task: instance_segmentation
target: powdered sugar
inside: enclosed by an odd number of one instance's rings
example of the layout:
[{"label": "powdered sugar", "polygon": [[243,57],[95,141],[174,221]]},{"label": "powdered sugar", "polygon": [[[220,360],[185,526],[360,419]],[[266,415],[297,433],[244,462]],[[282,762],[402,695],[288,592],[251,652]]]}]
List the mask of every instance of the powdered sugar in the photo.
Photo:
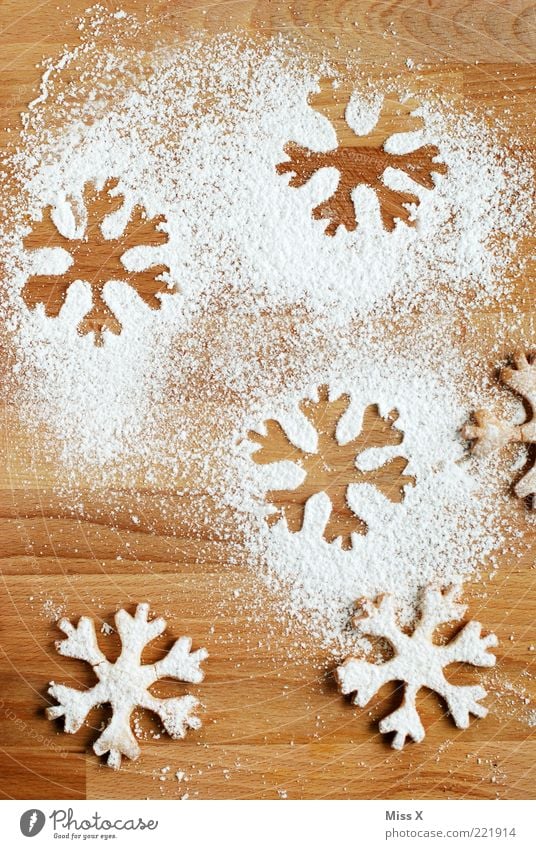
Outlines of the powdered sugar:
[{"label": "powdered sugar", "polygon": [[[283,583],[286,610],[297,617],[306,607],[318,631],[317,636],[327,642],[342,639],[354,599],[391,591],[410,611],[418,591],[424,584],[437,581],[447,584],[462,580],[475,569],[475,562],[490,554],[500,536],[496,517],[491,518],[490,510],[497,502],[497,480],[490,490],[482,467],[470,466],[458,435],[465,405],[456,387],[463,383],[462,366],[448,358],[442,374],[424,365],[422,359],[380,358],[379,350],[351,359],[346,351],[331,365],[332,371],[318,371],[317,382],[329,382],[334,397],[346,391],[353,400],[339,427],[338,440],[355,435],[363,410],[370,403],[377,403],[385,416],[393,407],[401,414],[395,425],[404,432],[404,441],[394,449],[410,460],[405,472],[416,477],[415,488],[407,487],[404,502],[393,504],[370,486],[349,487],[349,506],[368,524],[368,535],[354,535],[350,552],[321,538],[331,507],[328,496],[321,494],[311,497],[306,505],[304,527],[299,533],[289,533],[283,520],[270,529],[263,520],[269,509],[262,502],[267,489],[296,488],[304,474],[292,463],[258,466],[251,461],[252,443],[243,441],[237,456],[237,471],[232,475],[242,482],[236,505],[258,518],[250,527],[249,545],[267,560],[269,581]],[[280,418],[295,444],[310,447],[310,437],[296,409],[299,390],[263,402],[248,423],[253,425],[270,418]],[[381,459],[386,460],[390,449],[381,449]]]}]

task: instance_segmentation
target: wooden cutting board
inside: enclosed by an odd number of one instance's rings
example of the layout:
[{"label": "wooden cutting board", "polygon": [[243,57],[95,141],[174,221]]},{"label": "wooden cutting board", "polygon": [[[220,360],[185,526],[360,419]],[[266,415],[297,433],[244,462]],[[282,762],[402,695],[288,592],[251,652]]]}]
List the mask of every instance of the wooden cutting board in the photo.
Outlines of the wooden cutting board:
[{"label": "wooden cutting board", "polygon": [[[187,793],[192,798],[534,798],[536,741],[527,720],[536,660],[534,618],[534,545],[521,558],[505,555],[484,600],[481,586],[466,587],[471,614],[496,632],[500,640],[498,668],[480,677],[489,683],[489,716],[464,731],[456,730],[433,693],[420,694],[419,706],[427,732],[426,741],[395,753],[378,734],[377,721],[398,698],[393,690],[382,690],[369,712],[355,710],[337,693],[331,673],[333,663],[320,652],[308,662],[289,659],[288,637],[267,646],[261,629],[255,642],[228,636],[248,636],[252,625],[231,594],[244,576],[227,562],[233,542],[220,539],[209,529],[195,535],[185,522],[171,538],[149,493],[140,488],[117,493],[118,515],[109,522],[96,493],[83,493],[85,516],[73,518],[52,489],[52,471],[19,428],[15,411],[6,406],[2,420],[0,480],[0,524],[2,685],[0,691],[0,793],[7,798],[178,798]],[[407,71],[407,58],[422,67],[419,74],[499,114],[511,108],[529,153],[532,141],[535,40],[534,6],[527,0],[499,4],[477,0],[430,2],[351,0],[276,2],[272,0],[156,2],[126,0],[118,6],[126,11],[169,15],[165,26],[180,39],[191,25],[213,33],[238,27],[264,35],[299,32],[315,47],[329,49],[337,60],[358,46],[364,71],[373,77]],[[73,617],[84,614],[111,621],[115,609],[146,599],[168,619],[168,631],[146,655],[155,660],[182,632],[192,635],[195,646],[206,645],[210,653],[207,680],[197,692],[205,704],[203,729],[177,744],[164,735],[142,743],[142,759],[116,773],[102,765],[89,750],[103,715],[92,714],[90,725],[71,737],[44,718],[47,682],[52,679],[85,687],[93,679],[83,663],[59,658],[54,650],[56,605]],[[73,17],[87,8],[87,0],[74,0],[69,4],[7,0],[0,4],[0,142],[6,144],[8,127],[18,129],[20,113],[37,94],[40,75],[35,63],[79,41]],[[530,323],[533,306],[529,276],[524,275],[506,309],[518,309]],[[498,326],[498,309],[491,307],[474,316],[474,323],[492,336]],[[533,544],[524,504],[513,501],[514,526]],[[133,527],[130,506],[135,495],[140,524]],[[158,726],[145,716],[139,719],[148,732],[158,733]],[[505,358],[516,348],[516,337],[504,340]],[[161,495],[180,505],[180,500],[171,489]],[[103,641],[113,653],[118,646],[111,636]],[[22,486],[30,468],[34,485]],[[176,780],[175,771],[184,771],[187,780]]]}]

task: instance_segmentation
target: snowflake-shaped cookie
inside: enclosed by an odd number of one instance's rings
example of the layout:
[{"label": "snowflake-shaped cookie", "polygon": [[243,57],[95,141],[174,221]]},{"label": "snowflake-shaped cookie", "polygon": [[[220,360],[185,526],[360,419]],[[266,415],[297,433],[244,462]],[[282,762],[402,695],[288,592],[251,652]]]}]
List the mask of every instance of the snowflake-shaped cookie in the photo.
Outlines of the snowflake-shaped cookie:
[{"label": "snowflake-shaped cookie", "polygon": [[483,718],[487,715],[487,709],[479,702],[487,695],[483,687],[454,685],[445,678],[444,670],[450,663],[463,662],[485,667],[494,666],[496,657],[486,650],[498,644],[495,634],[481,637],[481,624],[471,620],[446,646],[433,643],[434,632],[440,624],[461,619],[467,607],[455,602],[460,588],[453,587],[445,592],[430,588],[425,591],[420,608],[420,619],[410,636],[398,626],[395,600],[390,596],[384,596],[377,606],[368,600],[358,602],[358,613],[353,622],[361,634],[385,638],[393,648],[394,656],[384,663],[378,664],[350,657],[336,671],[336,677],[342,694],[354,694],[352,702],[363,708],[385,683],[392,681],[405,682],[403,705],[380,722],[379,729],[381,733],[396,732],[391,746],[396,749],[403,748],[407,736],[419,743],[425,738],[425,732],[416,707],[416,695],[423,686],[443,697],[457,728],[468,728],[470,714]]},{"label": "snowflake-shaped cookie", "polygon": [[147,644],[165,631],[166,623],[162,617],[148,621],[149,604],[138,604],[134,617],[122,608],[116,613],[115,620],[122,647],[121,654],[115,663],[108,661],[98,646],[93,619],[82,617],[75,628],[66,618],[59,621],[59,628],[67,635],[67,639],[56,642],[57,651],[62,655],[83,660],[92,665],[99,682],[90,689],[82,691],[52,682],[48,692],[60,704],[47,709],[47,717],[52,720],[64,715],[65,731],[72,734],[78,731],[92,708],[107,703],[112,706],[112,718],[92,747],[98,756],[108,753],[107,765],[120,769],[122,755],[134,760],[139,757],[140,748],[130,726],[130,717],[135,707],[139,706],[157,714],[169,735],[174,739],[183,738],[189,728],[199,728],[202,721],[194,714],[200,702],[192,695],[163,699],[156,698],[148,691],[151,685],[161,678],[174,678],[183,682],[200,683],[204,676],[199,664],[209,656],[204,648],[191,653],[191,638],[183,637],[176,641],[166,656],[153,664],[141,664],[141,654]]}]

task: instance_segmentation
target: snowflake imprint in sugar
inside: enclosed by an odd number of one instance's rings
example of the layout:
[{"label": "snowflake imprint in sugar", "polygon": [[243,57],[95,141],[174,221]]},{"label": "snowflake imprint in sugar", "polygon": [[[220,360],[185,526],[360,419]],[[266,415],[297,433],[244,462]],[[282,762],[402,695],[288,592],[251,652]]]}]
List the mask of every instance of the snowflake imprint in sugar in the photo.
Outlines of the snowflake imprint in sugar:
[{"label": "snowflake imprint in sugar", "polygon": [[340,98],[333,86],[320,84],[320,93],[309,97],[309,103],[331,121],[337,136],[337,147],[324,153],[291,142],[284,148],[290,159],[277,165],[277,173],[293,175],[288,184],[297,188],[303,186],[321,169],[334,168],[339,172],[339,181],[334,193],[312,210],[314,219],[327,219],[326,233],[333,237],[341,225],[349,231],[355,230],[358,224],[352,193],[358,185],[367,185],[376,192],[383,226],[390,231],[394,230],[397,219],[413,226],[415,222],[411,206],[417,207],[420,202],[418,195],[405,189],[390,187],[385,181],[387,169],[399,170],[426,189],[433,189],[435,184],[432,173],[447,174],[447,165],[435,161],[440,154],[436,145],[426,145],[405,153],[389,152],[387,143],[394,134],[413,132],[422,128],[422,118],[414,114],[418,104],[413,100],[402,103],[385,99],[373,130],[365,135],[355,133],[347,120],[348,101]]},{"label": "snowflake imprint in sugar", "polygon": [[297,464],[304,472],[303,482],[294,489],[269,491],[264,498],[277,509],[266,517],[270,525],[284,518],[290,532],[298,532],[303,526],[305,505],[312,496],[320,492],[327,493],[332,505],[331,514],[322,534],[328,542],[340,541],[342,549],[352,548],[352,533],[367,534],[367,524],[348,505],[348,487],[363,484],[373,485],[391,502],[403,501],[405,485],[415,485],[415,478],[402,474],[409,462],[402,456],[393,457],[378,468],[363,470],[359,468],[358,459],[360,453],[367,449],[399,445],[403,440],[403,433],[394,426],[399,414],[393,409],[386,418],[381,418],[377,405],[369,405],[364,411],[360,429],[356,437],[341,445],[337,439],[337,426],[349,407],[350,398],[346,393],[330,401],[328,385],[318,388],[318,401],[304,400],[299,405],[299,409],[314,429],[317,436],[317,446],[315,452],[307,452],[293,445],[278,421],[270,420],[265,423],[266,433],[262,435],[251,430],[247,437],[261,446],[253,454],[254,461],[261,465],[290,461]]},{"label": "snowflake imprint in sugar", "polygon": [[28,307],[32,308],[42,303],[48,316],[58,316],[71,284],[79,280],[89,285],[92,291],[92,307],[78,327],[80,334],[94,333],[95,343],[101,346],[105,329],[117,335],[121,332],[121,324],[102,296],[107,282],[118,280],[128,282],[147,305],[154,309],[160,308],[159,294],[170,291],[169,286],[157,277],[170,271],[167,266],[155,262],[149,269],[129,270],[125,263],[125,253],[137,245],[157,247],[168,242],[168,236],[160,227],[164,220],[162,216],[151,219],[145,218],[142,208],[135,206],[118,234],[112,215],[124,213],[124,196],[117,192],[118,181],[109,179],[100,191],[93,183],[86,183],[83,192],[80,220],[76,220],[72,203],[69,227],[64,221],[60,222],[50,206],[44,208],[41,222],[33,222],[31,231],[24,239],[24,247],[31,251],[46,249],[61,250],[69,255],[70,263],[61,273],[31,275],[24,286],[23,297]]},{"label": "snowflake imprint in sugar", "polygon": [[416,695],[423,686],[433,691],[443,698],[457,727],[467,729],[471,714],[482,718],[487,715],[487,709],[479,703],[486,695],[485,689],[479,685],[470,686],[452,685],[445,677],[443,669],[452,663],[465,662],[476,666],[493,667],[497,658],[486,649],[496,646],[498,642],[494,633],[481,638],[481,624],[471,620],[446,646],[433,643],[433,634],[441,624],[458,620],[465,614],[466,606],[455,602],[460,589],[453,587],[444,593],[429,587],[424,593],[420,608],[420,618],[411,635],[404,633],[397,621],[395,599],[387,595],[376,605],[367,600],[358,602],[358,613],[354,619],[354,625],[363,636],[373,636],[386,640],[393,649],[393,658],[378,664],[350,657],[335,672],[342,694],[353,694],[353,703],[364,708],[371,699],[388,681],[400,681],[405,683],[404,699],[401,706],[381,721],[379,727],[380,733],[396,732],[391,746],[396,749],[403,748],[406,737],[420,743],[426,735],[416,707]]},{"label": "snowflake imprint in sugar", "polygon": [[140,748],[130,726],[131,712],[139,706],[158,715],[167,733],[174,739],[183,739],[189,728],[198,729],[202,723],[195,713],[200,703],[193,695],[163,699],[156,698],[149,691],[150,686],[162,678],[173,678],[182,682],[200,683],[205,676],[199,664],[209,656],[204,648],[191,653],[191,638],[183,637],[176,641],[166,656],[153,664],[141,664],[141,654],[147,644],[164,632],[167,623],[161,618],[148,621],[149,604],[138,604],[134,617],[122,608],[116,613],[115,620],[122,647],[121,654],[115,663],[109,662],[98,646],[93,619],[82,616],[76,628],[65,618],[58,623],[60,628],[68,638],[55,644],[58,652],[64,656],[82,660],[92,665],[99,682],[90,689],[82,691],[52,682],[48,692],[60,704],[47,709],[48,719],[65,716],[65,732],[74,733],[80,729],[92,708],[105,704],[111,704],[112,714],[110,721],[93,745],[95,753],[100,756],[108,753],[107,764],[116,769],[120,768],[122,755],[134,760],[139,757]]}]

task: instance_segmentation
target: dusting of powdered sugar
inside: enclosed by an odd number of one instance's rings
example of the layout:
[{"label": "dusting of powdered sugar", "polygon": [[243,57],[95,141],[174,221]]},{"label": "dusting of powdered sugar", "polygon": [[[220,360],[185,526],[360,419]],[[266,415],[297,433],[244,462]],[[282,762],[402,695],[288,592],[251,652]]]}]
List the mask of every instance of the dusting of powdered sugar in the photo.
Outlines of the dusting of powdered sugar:
[{"label": "dusting of powdered sugar", "polygon": [[[327,168],[298,190],[275,172],[289,140],[323,151],[335,145],[333,126],[307,103],[323,75],[337,71],[281,37],[258,42],[232,34],[128,50],[119,39],[99,43],[100,18],[77,48],[46,67],[40,92],[23,121],[23,133],[6,160],[0,186],[3,339],[13,371],[6,391],[24,425],[53,462],[55,486],[66,493],[93,480],[108,487],[142,477],[144,485],[173,486],[199,496],[200,524],[218,525],[218,510],[204,502],[234,511],[249,568],[284,600],[277,607],[287,619],[305,617],[311,632],[326,645],[343,645],[350,605],[358,595],[394,590],[409,612],[418,589],[436,577],[446,582],[466,578],[501,543],[503,528],[499,495],[500,483],[494,465],[468,463],[457,431],[487,388],[466,373],[470,361],[475,375],[481,366],[476,350],[456,334],[455,322],[468,311],[504,296],[529,219],[531,170],[514,154],[515,144],[502,148],[489,121],[432,90],[421,100],[422,132],[393,136],[388,145],[397,152],[435,143],[448,170],[429,191],[391,172],[385,180],[416,192],[421,200],[412,228],[400,222],[392,233],[382,229],[376,195],[364,186],[354,192],[360,215],[358,229],[329,238],[310,211],[333,191],[338,175]],[[417,482],[402,504],[385,503],[376,492],[355,487],[350,498],[370,528],[347,553],[321,539],[328,504],[320,495],[308,507],[304,532],[292,535],[282,526],[266,529],[263,500],[271,472],[252,463],[245,434],[270,417],[286,417],[290,436],[308,438],[295,414],[297,402],[328,381],[332,393],[349,392],[356,417],[369,402],[398,409],[405,436],[402,451]],[[20,297],[29,274],[52,274],[64,268],[61,251],[24,252],[22,240],[49,203],[59,228],[67,233],[72,225],[72,206],[88,180],[100,185],[116,177],[126,205],[115,222],[119,231],[134,203],[164,218],[168,242],[156,249],[140,247],[128,259],[133,268],[165,263],[170,287],[157,311],[152,311],[122,282],[108,282],[103,296],[123,325],[119,337],[106,332],[102,348],[77,333],[76,326],[89,308],[89,288],[82,282],[73,284],[58,318],[48,318],[41,306],[29,311]],[[372,127],[386,90],[376,90],[357,76],[346,118],[357,132]],[[113,27],[137,26],[114,17]]]},{"label": "dusting of powdered sugar", "polygon": [[[467,416],[466,402],[456,388],[464,378],[454,376],[459,364],[449,359],[442,374],[423,366],[422,360],[360,355],[354,362],[347,351],[327,369],[306,370],[301,387],[259,402],[236,442],[236,469],[232,476],[241,481],[240,492],[234,491],[234,505],[249,516],[248,548],[266,565],[261,574],[283,600],[286,615],[300,619],[306,610],[315,637],[340,651],[354,636],[346,630],[355,600],[362,597],[375,598],[379,593],[394,593],[408,616],[423,585],[459,583],[473,573],[478,562],[491,555],[501,536],[496,510],[499,490],[495,469],[471,463],[459,437],[459,429]],[[356,464],[375,468],[396,453],[409,459],[405,474],[415,476],[415,487],[407,486],[402,503],[392,503],[371,485],[351,485],[348,492],[348,505],[369,525],[367,535],[353,534],[351,550],[343,550],[338,542],[328,543],[322,535],[332,507],[326,492],[313,495],[306,504],[303,529],[290,533],[284,519],[269,528],[264,519],[272,510],[263,499],[268,490],[296,488],[305,476],[298,464],[288,461],[258,466],[250,457],[256,446],[244,436],[249,429],[262,430],[263,422],[274,418],[281,422],[292,443],[306,450],[315,451],[314,431],[297,407],[304,397],[316,398],[315,386],[328,383],[333,400],[346,392],[352,400],[337,431],[337,441],[343,445],[357,434],[364,408],[375,403],[384,417],[394,408],[400,414],[395,426],[404,433],[403,443],[390,448],[365,450]]]}]

